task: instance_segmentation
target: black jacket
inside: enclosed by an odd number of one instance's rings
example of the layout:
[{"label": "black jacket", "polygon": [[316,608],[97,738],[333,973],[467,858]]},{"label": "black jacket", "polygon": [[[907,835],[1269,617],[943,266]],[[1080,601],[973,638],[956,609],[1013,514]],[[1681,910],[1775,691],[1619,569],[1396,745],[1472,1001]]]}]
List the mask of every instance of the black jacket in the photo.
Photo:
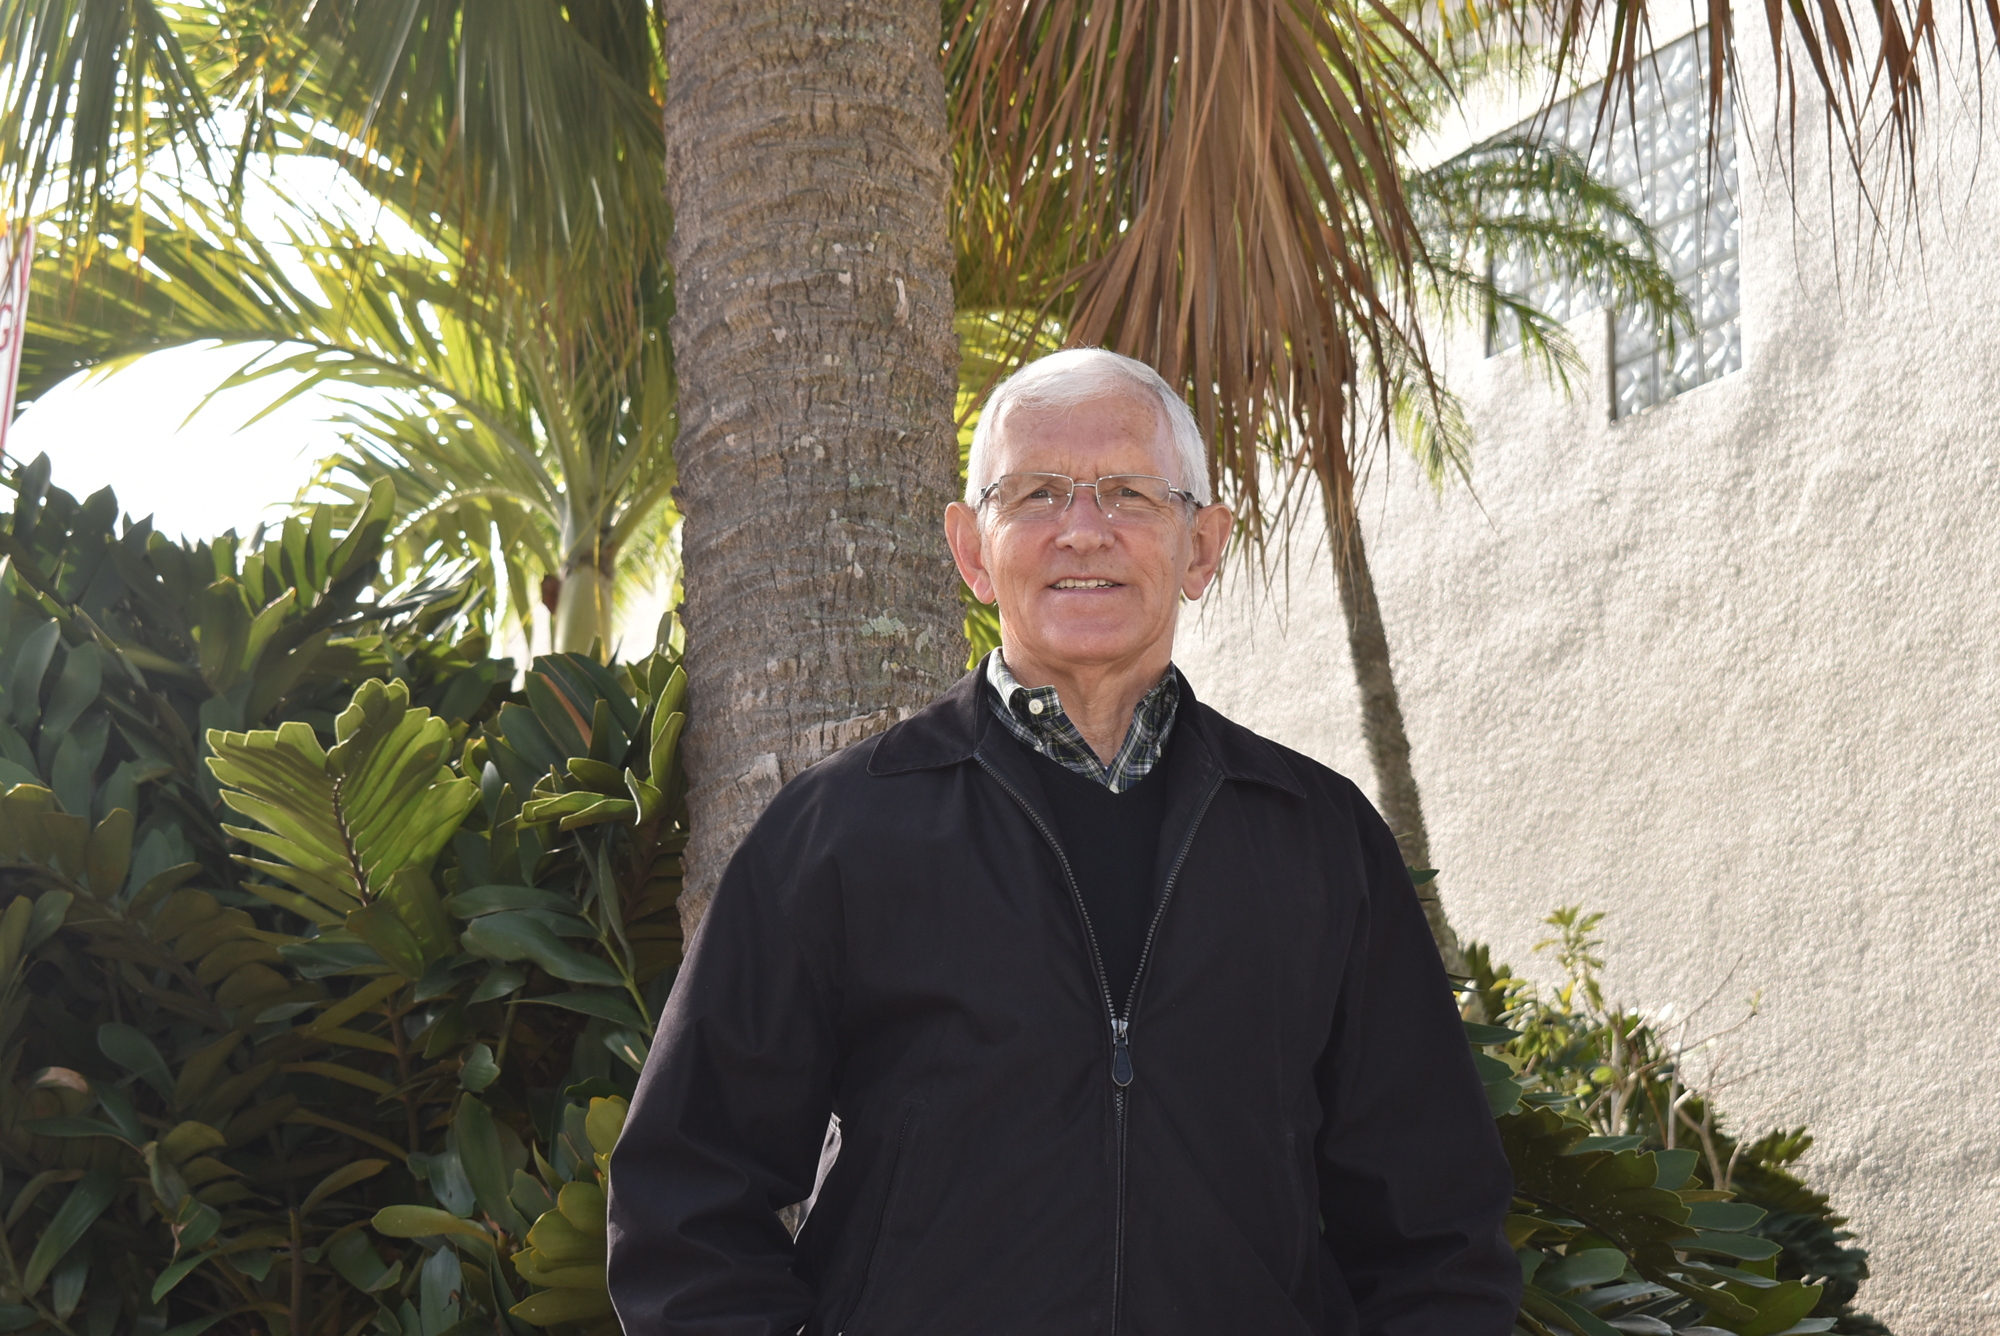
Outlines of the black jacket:
[{"label": "black jacket", "polygon": [[[1393,838],[1363,796],[1343,777],[1182,697],[1160,861],[1164,879],[1133,999],[1113,1006],[1027,757],[991,716],[974,673],[928,709],[800,774],[771,804],[729,866],[669,1002],[612,1165],[610,1287],[628,1336],[1323,1336],[1502,1336],[1510,1330],[1521,1274],[1500,1232],[1511,1180],[1437,957]],[[830,1113],[840,1117],[840,1145],[795,1246],[777,1212],[813,1193]]]}]

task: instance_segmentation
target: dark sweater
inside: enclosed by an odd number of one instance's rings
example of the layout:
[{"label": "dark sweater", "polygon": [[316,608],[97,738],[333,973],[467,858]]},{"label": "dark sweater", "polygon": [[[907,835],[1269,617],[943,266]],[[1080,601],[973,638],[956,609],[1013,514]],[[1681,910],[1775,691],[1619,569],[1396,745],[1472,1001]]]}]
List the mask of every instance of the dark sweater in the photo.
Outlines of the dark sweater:
[{"label": "dark sweater", "polygon": [[1143,779],[1121,794],[1042,755],[1017,739],[1013,740],[1030,758],[1056,824],[1056,834],[1075,877],[1103,963],[1115,1010],[1124,1016],[1159,890],[1160,871],[1155,865],[1171,785],[1166,781],[1175,749],[1171,736],[1163,755]]}]

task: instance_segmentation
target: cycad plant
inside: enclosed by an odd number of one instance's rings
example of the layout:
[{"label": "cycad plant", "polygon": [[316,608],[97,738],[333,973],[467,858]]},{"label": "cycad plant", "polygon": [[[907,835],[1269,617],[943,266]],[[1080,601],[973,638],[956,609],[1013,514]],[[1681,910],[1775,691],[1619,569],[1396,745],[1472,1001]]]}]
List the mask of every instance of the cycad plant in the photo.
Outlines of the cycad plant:
[{"label": "cycad plant", "polygon": [[0,1196],[0,1330],[87,1336],[204,1332],[409,1336],[604,1323],[602,1161],[679,955],[678,858],[687,831],[678,750],[686,678],[666,655],[608,668],[587,655],[543,656],[516,697],[511,664],[484,658],[484,637],[434,644],[453,611],[452,590],[372,599],[391,514],[385,483],[351,530],[326,506],[292,521],[266,545],[172,542],[119,517],[109,491],[80,503],[50,485],[45,459],[13,475],[13,514],[0,517],[0,752]]}]

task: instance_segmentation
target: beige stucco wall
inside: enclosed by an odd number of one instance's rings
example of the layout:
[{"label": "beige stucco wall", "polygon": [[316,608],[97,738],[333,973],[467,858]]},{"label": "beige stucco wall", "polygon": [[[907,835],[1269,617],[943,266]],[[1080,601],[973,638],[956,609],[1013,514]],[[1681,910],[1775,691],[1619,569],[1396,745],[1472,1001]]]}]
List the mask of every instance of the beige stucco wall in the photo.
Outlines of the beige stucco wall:
[{"label": "beige stucco wall", "polygon": [[[1511,358],[1485,360],[1471,335],[1452,344],[1450,371],[1480,430],[1473,487],[1433,498],[1404,458],[1372,472],[1366,506],[1373,561],[1448,909],[1459,930],[1542,979],[1554,965],[1530,953],[1546,911],[1569,902],[1607,910],[1610,992],[1636,1006],[1688,1010],[1725,983],[1710,1013],[1722,1022],[1761,992],[1761,1015],[1723,1043],[1724,1107],[1742,1127],[1809,1124],[1819,1136],[1809,1173],[1851,1216],[1876,1272],[1861,1298],[1903,1336],[2000,1331],[2000,506],[2000,181],[1968,170],[1976,135],[1968,114],[1945,104],[1931,124],[1945,157],[1914,234],[1842,230],[1835,265],[1824,163],[1803,154],[1799,204],[1749,162],[1756,130],[1743,131],[1744,370],[1635,418],[1610,423],[1601,322],[1575,326],[1591,377],[1567,403]],[[1276,601],[1240,572],[1185,628],[1179,658],[1200,692],[1231,715],[1370,784],[1345,642],[1328,568],[1298,554]],[[1744,111],[1767,111],[1769,79],[1753,66]]]}]

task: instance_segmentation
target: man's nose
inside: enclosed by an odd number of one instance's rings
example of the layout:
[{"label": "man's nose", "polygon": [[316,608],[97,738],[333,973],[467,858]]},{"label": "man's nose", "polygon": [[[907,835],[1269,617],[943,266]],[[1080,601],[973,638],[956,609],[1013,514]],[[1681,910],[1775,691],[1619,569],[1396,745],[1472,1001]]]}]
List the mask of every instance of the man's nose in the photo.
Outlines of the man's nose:
[{"label": "man's nose", "polygon": [[1096,488],[1079,486],[1073,490],[1071,499],[1062,516],[1062,527],[1057,539],[1060,544],[1072,547],[1096,547],[1109,546],[1115,540],[1110,523],[1098,502]]}]

